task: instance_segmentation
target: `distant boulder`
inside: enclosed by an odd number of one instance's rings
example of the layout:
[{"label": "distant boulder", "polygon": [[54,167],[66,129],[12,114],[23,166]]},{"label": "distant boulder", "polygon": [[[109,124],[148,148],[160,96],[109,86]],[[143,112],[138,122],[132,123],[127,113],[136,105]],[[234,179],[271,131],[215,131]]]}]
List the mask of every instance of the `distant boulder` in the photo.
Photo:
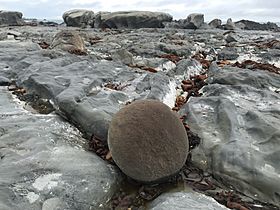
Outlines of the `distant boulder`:
[{"label": "distant boulder", "polygon": [[204,21],[204,15],[202,14],[196,13],[192,13],[194,14],[190,14],[184,21],[184,28],[189,29],[197,29],[201,27],[203,25]]},{"label": "distant boulder", "polygon": [[242,20],[235,22],[235,24],[238,28],[248,30],[276,30],[280,28],[277,25],[277,24],[269,22],[267,23],[260,23],[248,20]]},{"label": "distant boulder", "polygon": [[164,26],[163,22],[168,22],[172,21],[173,17],[170,15],[166,13],[159,12],[137,11],[121,11],[123,12],[104,13],[100,13],[100,14],[96,16],[96,25],[101,28],[113,28],[117,29],[126,28],[135,28],[133,29],[140,28],[163,28]]},{"label": "distant boulder", "polygon": [[0,25],[15,26],[19,26],[24,25],[24,22],[22,18],[23,14],[21,12],[13,11],[6,11],[0,10]]},{"label": "distant boulder", "polygon": [[67,26],[78,27],[89,27],[87,26],[93,27],[95,18],[94,16],[94,12],[90,10],[80,10],[76,9],[74,10],[70,10],[64,13],[63,15],[63,19]]},{"label": "distant boulder", "polygon": [[218,19],[214,19],[210,22],[209,23],[208,25],[212,28],[220,28],[222,24],[222,20]]},{"label": "distant boulder", "polygon": [[99,12],[95,14],[94,27],[95,28],[101,28],[103,21],[107,18],[110,13],[111,15],[111,12],[107,12],[104,11],[100,12]]},{"label": "distant boulder", "polygon": [[223,28],[226,30],[232,30],[236,29],[235,23],[233,22],[231,18],[229,18],[226,23],[227,24],[223,25]]}]

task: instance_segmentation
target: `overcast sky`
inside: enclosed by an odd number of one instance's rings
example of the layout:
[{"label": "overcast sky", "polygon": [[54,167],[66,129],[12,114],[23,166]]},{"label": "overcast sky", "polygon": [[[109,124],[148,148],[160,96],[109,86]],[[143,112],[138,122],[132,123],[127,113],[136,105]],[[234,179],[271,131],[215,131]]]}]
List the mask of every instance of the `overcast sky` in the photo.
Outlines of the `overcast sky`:
[{"label": "overcast sky", "polygon": [[242,19],[247,19],[264,22],[270,21],[275,22],[280,22],[280,0],[234,0],[236,1],[228,0],[133,0],[67,0],[0,0],[0,10],[11,10],[23,12],[24,17],[32,18],[61,19],[63,13],[68,10],[82,8],[93,10],[94,12],[103,11],[137,10],[160,11],[170,13],[175,19],[186,18],[189,13],[201,13],[205,14],[205,20],[208,21],[214,18],[218,18],[225,20],[230,17],[235,21]]}]

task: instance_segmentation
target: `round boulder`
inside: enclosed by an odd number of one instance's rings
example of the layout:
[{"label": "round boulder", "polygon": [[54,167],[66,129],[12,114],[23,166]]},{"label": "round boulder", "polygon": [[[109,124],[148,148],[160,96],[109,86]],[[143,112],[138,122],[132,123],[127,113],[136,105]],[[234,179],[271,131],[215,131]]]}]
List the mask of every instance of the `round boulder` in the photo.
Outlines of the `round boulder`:
[{"label": "round boulder", "polygon": [[189,145],[187,135],[183,125],[176,113],[172,112],[170,108],[161,102],[154,100],[140,100],[126,106],[116,113],[111,122],[108,134],[108,143],[113,159],[118,166],[125,174],[134,179],[141,182],[157,182],[165,179],[179,171],[185,163],[188,153]]}]

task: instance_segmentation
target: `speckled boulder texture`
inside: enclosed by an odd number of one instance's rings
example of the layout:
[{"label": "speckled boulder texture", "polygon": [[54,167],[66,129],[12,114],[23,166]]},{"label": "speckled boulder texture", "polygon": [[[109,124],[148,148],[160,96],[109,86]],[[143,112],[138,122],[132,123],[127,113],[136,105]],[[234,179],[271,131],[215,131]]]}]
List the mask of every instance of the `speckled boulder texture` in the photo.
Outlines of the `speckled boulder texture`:
[{"label": "speckled boulder texture", "polygon": [[50,47],[52,49],[60,49],[66,51],[73,51],[86,52],[85,46],[84,42],[82,38],[79,34],[78,32],[69,30],[63,30],[59,32],[54,36],[52,43]]},{"label": "speckled boulder texture", "polygon": [[155,182],[160,181],[179,171],[186,161],[189,147],[187,135],[183,125],[177,115],[171,111],[169,107],[159,101],[153,100],[140,100],[129,105],[123,108],[114,116],[110,125],[108,137],[108,143],[114,160],[119,167],[125,174],[134,179],[143,182]]}]

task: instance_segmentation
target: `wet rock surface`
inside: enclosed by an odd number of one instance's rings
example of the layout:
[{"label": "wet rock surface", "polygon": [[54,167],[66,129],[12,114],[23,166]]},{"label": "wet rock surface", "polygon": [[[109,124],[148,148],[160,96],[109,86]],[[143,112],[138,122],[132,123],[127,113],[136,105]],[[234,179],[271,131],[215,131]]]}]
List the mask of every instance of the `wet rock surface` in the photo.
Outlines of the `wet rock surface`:
[{"label": "wet rock surface", "polygon": [[[0,27],[0,81],[24,101],[22,107],[28,110],[33,107],[32,113],[19,114],[5,102],[6,93],[1,95],[1,110],[10,114],[2,114],[1,126],[9,130],[1,130],[1,153],[7,154],[0,161],[5,169],[0,171],[1,191],[0,209],[15,209],[19,206],[23,206],[27,209],[38,209],[69,205],[69,209],[89,209],[95,200],[108,209],[106,202],[116,190],[119,174],[111,174],[111,165],[108,170],[106,159],[113,162],[107,144],[107,133],[112,118],[120,109],[133,101],[143,99],[155,99],[164,103],[181,114],[185,127],[198,135],[192,135],[194,146],[190,146],[191,161],[198,167],[213,174],[212,178],[230,189],[250,197],[252,202],[264,206],[256,201],[272,203],[276,206],[263,209],[279,209],[279,167],[279,73],[279,34],[271,31],[258,31],[236,30],[236,24],[229,32],[218,29],[200,29],[194,30],[167,28],[157,28],[112,30],[71,28],[79,34],[87,54],[50,47],[56,34],[68,28],[62,26],[50,27]],[[88,145],[88,140],[79,141],[80,133],[70,138],[74,128],[62,120],[57,115],[62,117],[77,127],[87,139],[94,140],[94,151],[106,160],[99,159],[94,153],[86,151],[78,145]],[[187,184],[206,189],[212,188],[198,180],[191,182],[188,175]],[[57,160],[50,159],[57,147],[66,150],[65,154],[56,154]],[[109,184],[109,192],[102,191],[103,184],[97,184],[97,178]],[[227,204],[227,197],[221,201],[207,191],[203,192],[210,195],[223,204],[232,207],[232,203]],[[47,183],[42,191],[32,186],[36,180],[39,184]],[[250,209],[262,209],[241,203],[234,199],[234,205],[238,204]],[[146,200],[154,200],[161,193],[155,193]],[[47,111],[48,115],[37,115],[39,110]],[[68,142],[69,138],[75,140],[73,144]],[[140,191],[139,196],[147,197]],[[66,177],[62,174],[75,174]],[[214,205],[211,199],[208,206]],[[144,204],[136,205],[142,209]],[[85,178],[87,187],[82,183]],[[71,170],[67,165],[73,164]],[[24,180],[25,175],[31,179]],[[65,187],[69,193],[62,191]],[[77,162],[72,161],[77,156]],[[174,202],[178,200],[175,194]],[[13,136],[15,142],[10,141]],[[15,162],[20,165],[14,166]]]},{"label": "wet rock surface", "polygon": [[86,143],[79,131],[56,115],[52,114],[48,115],[33,114],[20,107],[12,97],[11,93],[1,87],[0,92],[1,103],[0,140],[0,163],[1,167],[0,178],[1,193],[0,200],[1,209],[35,209],[53,209],[96,209],[105,204],[107,200],[111,197],[117,188],[121,178],[117,169],[102,160],[96,155],[85,150]]},{"label": "wet rock surface", "polygon": [[83,28],[88,26],[89,27],[94,27],[94,21],[95,17],[94,16],[94,12],[89,10],[79,10],[75,9],[77,10],[72,10],[68,11],[63,14],[63,19],[67,26],[77,27],[81,27]]},{"label": "wet rock surface", "polygon": [[229,209],[217,203],[213,198],[205,196],[205,195],[194,192],[177,192],[175,193],[170,193],[164,194],[155,199],[149,206],[151,210],[167,210],[171,209],[178,210],[186,209],[191,210],[203,209],[216,210],[225,210]]},{"label": "wet rock surface", "polygon": [[242,29],[251,30],[273,30],[278,29],[278,28],[277,24],[269,22],[267,23],[260,23],[248,20],[241,20],[234,23],[238,26],[238,28]]},{"label": "wet rock surface", "polygon": [[186,106],[182,107],[181,112],[187,114],[187,121],[192,131],[197,132],[202,139],[202,142],[198,148],[194,150],[192,158],[202,167],[208,169],[217,177],[222,178],[224,182],[227,182],[237,189],[253,197],[279,205],[279,186],[274,184],[279,180],[279,170],[280,166],[277,160],[279,156],[279,127],[279,94],[274,91],[280,87],[280,79],[279,75],[257,71],[243,70],[230,67],[212,70],[211,75],[208,79],[209,85],[203,89],[204,97],[200,98],[192,98]]}]

